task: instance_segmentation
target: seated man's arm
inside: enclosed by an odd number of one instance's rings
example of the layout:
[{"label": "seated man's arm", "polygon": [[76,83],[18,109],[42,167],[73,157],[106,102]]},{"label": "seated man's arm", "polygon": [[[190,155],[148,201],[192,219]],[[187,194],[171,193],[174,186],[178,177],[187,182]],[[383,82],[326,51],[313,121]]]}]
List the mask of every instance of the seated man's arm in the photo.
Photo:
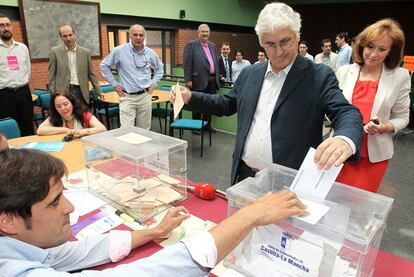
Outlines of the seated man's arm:
[{"label": "seated man's arm", "polygon": [[150,229],[134,231],[112,231],[108,234],[92,237],[88,237],[85,239],[66,243],[60,246],[48,249],[48,252],[52,254],[51,267],[59,271],[71,271],[78,270],[95,266],[110,262],[117,262],[129,254],[131,250],[136,248],[152,240],[168,237],[172,230],[181,224],[181,222],[189,217],[187,210],[183,207],[174,207],[169,210],[164,218],[158,226]]},{"label": "seated man's arm", "polygon": [[229,253],[249,234],[252,229],[259,226],[263,226],[271,224],[275,224],[292,216],[305,216],[309,214],[303,209],[307,207],[298,199],[294,193],[286,190],[278,193],[269,193],[261,198],[253,204],[241,209],[237,212],[223,221],[210,231],[210,232],[214,239],[217,249],[217,262],[221,261]]},{"label": "seated man's arm", "polygon": [[[315,161],[320,166],[318,167],[328,169],[334,165],[338,166],[344,162],[349,158],[351,160],[357,160],[359,157],[359,152],[363,134],[362,118],[358,108],[348,102],[343,95],[339,87],[338,82],[333,71],[329,69],[330,73],[326,74],[321,94],[322,107],[325,113],[331,121],[334,132],[334,136],[326,140],[319,145],[315,157]],[[347,139],[343,139],[345,136]]]},{"label": "seated man's arm", "polygon": [[150,257],[135,261],[129,264],[121,265],[115,268],[105,270],[100,273],[109,274],[104,276],[115,276],[115,274],[121,274],[118,276],[172,276],[189,277],[208,276],[208,272],[242,241],[254,227],[276,223],[290,216],[297,215],[309,215],[303,208],[306,207],[298,200],[293,192],[284,191],[274,194],[269,194],[261,198],[255,203],[238,211],[238,212],[226,219],[210,231],[195,236],[184,240],[183,243],[179,243],[159,251]]},{"label": "seated man's arm", "polygon": [[170,208],[166,215],[160,223],[160,224],[153,228],[144,230],[134,231],[132,233],[132,249],[140,246],[152,240],[164,238],[168,237],[172,231],[182,223],[185,219],[189,218],[189,213],[184,207],[180,206],[181,207],[176,207]]}]

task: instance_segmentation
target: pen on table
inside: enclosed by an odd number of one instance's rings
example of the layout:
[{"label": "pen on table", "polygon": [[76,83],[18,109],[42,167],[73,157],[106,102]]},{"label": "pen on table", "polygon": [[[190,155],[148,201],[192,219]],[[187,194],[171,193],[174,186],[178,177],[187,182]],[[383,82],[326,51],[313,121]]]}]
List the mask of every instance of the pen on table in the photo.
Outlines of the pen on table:
[{"label": "pen on table", "polygon": [[129,223],[131,223],[136,222],[140,224],[140,222],[136,220],[131,216],[119,210],[115,210],[115,214],[121,218],[125,221]]}]

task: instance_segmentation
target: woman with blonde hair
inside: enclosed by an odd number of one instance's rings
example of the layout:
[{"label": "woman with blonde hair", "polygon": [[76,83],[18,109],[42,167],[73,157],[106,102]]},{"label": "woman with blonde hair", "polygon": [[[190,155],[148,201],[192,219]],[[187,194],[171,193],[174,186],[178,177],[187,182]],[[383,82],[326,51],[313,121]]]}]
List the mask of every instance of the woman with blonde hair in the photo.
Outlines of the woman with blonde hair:
[{"label": "woman with blonde hair", "polygon": [[364,136],[361,148],[361,158],[358,162],[345,164],[336,181],[370,191],[376,192],[387,169],[389,161],[394,154],[393,143],[393,136],[400,130],[407,126],[409,119],[409,93],[411,85],[409,74],[407,70],[399,67],[402,60],[405,42],[405,36],[399,24],[394,19],[382,19],[373,24],[366,27],[357,37],[353,49],[353,64],[339,68],[336,72],[340,87],[346,99],[361,110],[364,127]]}]

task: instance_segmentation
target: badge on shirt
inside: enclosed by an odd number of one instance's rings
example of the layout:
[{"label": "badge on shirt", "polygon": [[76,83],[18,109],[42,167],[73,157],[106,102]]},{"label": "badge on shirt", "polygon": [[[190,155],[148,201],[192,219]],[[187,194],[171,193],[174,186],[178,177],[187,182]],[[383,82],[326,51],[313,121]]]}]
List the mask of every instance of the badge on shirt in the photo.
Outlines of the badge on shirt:
[{"label": "badge on shirt", "polygon": [[19,63],[17,57],[18,56],[7,56],[8,65],[10,70],[19,70]]}]

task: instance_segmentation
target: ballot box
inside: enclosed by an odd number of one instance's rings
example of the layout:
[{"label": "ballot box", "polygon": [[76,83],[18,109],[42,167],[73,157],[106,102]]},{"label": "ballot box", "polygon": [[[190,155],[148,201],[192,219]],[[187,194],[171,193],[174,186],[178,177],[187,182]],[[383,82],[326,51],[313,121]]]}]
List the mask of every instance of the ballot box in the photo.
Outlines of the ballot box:
[{"label": "ballot box", "polygon": [[82,138],[86,166],[88,185],[88,191],[103,199],[121,212],[141,222],[183,200],[187,197],[186,185],[187,158],[186,154],[187,142],[179,139],[135,127],[129,127],[116,129]]},{"label": "ballot box", "polygon": [[[327,212],[316,222],[308,222],[298,218],[290,218],[280,223],[256,228],[226,257],[224,265],[248,276],[372,276],[374,269],[375,261],[388,215],[394,199],[351,187],[335,182],[324,201],[303,193],[297,193],[298,197],[306,201],[308,206],[315,210]],[[226,192],[228,200],[228,215],[231,215],[241,208],[252,203],[269,191],[275,192],[291,186],[297,171],[283,166],[274,164],[257,173],[255,178],[248,178],[229,188]]]}]

